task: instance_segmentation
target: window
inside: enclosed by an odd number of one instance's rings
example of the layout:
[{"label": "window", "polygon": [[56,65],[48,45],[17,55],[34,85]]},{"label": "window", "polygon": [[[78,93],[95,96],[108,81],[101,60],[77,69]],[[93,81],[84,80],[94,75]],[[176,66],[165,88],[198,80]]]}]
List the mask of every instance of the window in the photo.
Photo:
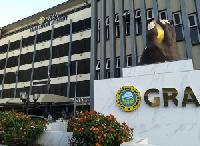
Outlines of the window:
[{"label": "window", "polygon": [[190,30],[191,41],[193,45],[194,44],[199,43],[200,38],[199,33],[199,31],[197,27]]},{"label": "window", "polygon": [[97,80],[100,80],[100,71],[101,70],[97,71]]},{"label": "window", "polygon": [[196,14],[191,14],[189,15],[188,16],[188,21],[190,29],[190,35],[192,44],[200,43],[199,42],[200,39],[198,26]]},{"label": "window", "polygon": [[179,12],[177,12],[173,14],[173,18],[174,26],[182,24],[181,13]]},{"label": "window", "polygon": [[120,68],[120,58],[118,56],[116,63],[116,68]]},{"label": "window", "polygon": [[147,20],[150,21],[154,19],[154,16],[153,11],[154,10],[151,9],[147,10],[146,14],[147,12]]},{"label": "window", "polygon": [[125,34],[128,35],[130,34],[130,12],[128,11],[123,14],[125,22]]},{"label": "window", "polygon": [[116,63],[116,77],[120,77],[120,58],[118,56]]},{"label": "window", "polygon": [[176,27],[175,28],[176,36],[176,40],[179,41],[184,40],[183,31],[183,27],[182,26],[178,26]]},{"label": "window", "polygon": [[131,56],[127,56],[127,67],[132,67],[132,57]]},{"label": "window", "polygon": [[182,25],[181,12],[175,12],[177,13],[173,13],[173,22],[175,27],[176,35],[176,39],[177,41],[181,41],[184,40],[183,27]]},{"label": "window", "polygon": [[106,38],[109,39],[109,17],[107,17],[106,20]]},{"label": "window", "polygon": [[108,59],[106,63],[106,69],[110,69],[110,59]]},{"label": "window", "polygon": [[97,37],[97,41],[100,41],[100,20],[98,20],[97,25],[98,23],[98,27],[97,30],[98,28]]},{"label": "window", "polygon": [[108,70],[107,69],[106,74],[107,79],[110,78],[110,70]]},{"label": "window", "polygon": [[120,33],[119,20],[119,16],[118,13],[115,17],[115,25],[116,33],[116,37],[120,37]]},{"label": "window", "polygon": [[188,21],[190,22],[188,22],[190,27],[196,27],[197,25],[197,21],[196,14],[192,14],[188,15]]},{"label": "window", "polygon": [[96,70],[100,70],[100,61],[97,61]]},{"label": "window", "polygon": [[100,61],[97,61],[96,69],[97,73],[97,79],[100,80]]},{"label": "window", "polygon": [[[140,58],[141,60],[142,55],[138,56],[137,57],[137,62],[140,63]],[[146,48],[145,47],[145,49],[146,49]]]},{"label": "window", "polygon": [[141,17],[140,10],[136,10],[135,14],[136,28],[136,34],[141,34],[142,32],[142,28]]},{"label": "window", "polygon": [[167,21],[168,17],[167,19],[167,14],[166,10],[162,10],[164,11],[160,11],[158,14],[159,19],[166,19]]},{"label": "window", "polygon": [[135,18],[140,18],[141,16],[140,10],[136,10],[135,14]]},{"label": "window", "polygon": [[106,66],[106,77],[109,78],[110,78],[110,59],[107,59]]},{"label": "window", "polygon": [[118,56],[116,64],[116,76],[119,77],[120,77],[120,58]]}]

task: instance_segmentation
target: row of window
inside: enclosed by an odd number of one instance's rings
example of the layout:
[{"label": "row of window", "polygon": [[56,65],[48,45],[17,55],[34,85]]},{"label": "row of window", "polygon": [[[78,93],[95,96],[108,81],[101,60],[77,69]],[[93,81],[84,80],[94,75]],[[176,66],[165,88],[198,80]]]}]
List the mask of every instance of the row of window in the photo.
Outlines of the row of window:
[{"label": "row of window", "polygon": [[[51,78],[55,78],[64,76],[68,76],[68,67],[66,61],[65,63],[57,64],[52,65],[51,68],[50,76]],[[87,59],[79,60],[77,61],[78,63],[77,70],[77,74],[86,74],[90,73],[90,60],[89,58]],[[35,68],[34,69],[33,80],[37,80],[46,79],[48,78],[48,66],[41,66],[43,67]],[[25,70],[20,70],[18,74],[18,82],[26,82],[30,81],[31,77],[32,67],[31,69]],[[16,81],[16,76],[15,72],[7,72],[5,76],[4,84],[8,84],[15,83]],[[71,62],[71,66],[70,75],[73,76],[71,75],[76,75],[76,61],[73,61]],[[3,75],[1,73],[0,78],[3,79]]]},{"label": "row of window", "polygon": [[[74,97],[75,95],[75,87],[76,89],[76,96],[78,97],[85,97],[90,96],[90,81],[86,80],[87,81],[82,81],[75,83],[76,82],[71,82],[70,85],[70,92],[69,96],[72,97]],[[50,94],[54,94],[63,96],[67,96],[67,83],[62,83],[64,84],[51,84],[50,87]]]},{"label": "row of window", "polygon": [[[75,87],[76,89],[76,96],[79,97],[86,97],[90,95],[90,81],[85,80],[87,81],[82,81],[75,83],[76,82],[71,82],[70,85],[70,97],[74,97],[75,95]],[[63,83],[61,84],[50,84],[50,94],[53,94],[63,96],[67,96],[67,83]],[[46,85],[42,86],[34,86],[32,87],[32,91],[37,91],[41,94],[48,94],[47,91],[48,86]],[[13,89],[4,89],[3,92],[3,98],[12,98],[14,97],[14,93],[15,89],[11,88]],[[19,98],[20,96],[20,92],[24,89],[20,88],[17,88],[16,93],[16,97]],[[27,88],[29,88],[28,86]]]},{"label": "row of window", "polygon": [[[90,52],[90,38],[85,38],[81,40],[79,40],[72,42],[72,48],[71,55],[78,54],[80,54],[84,52]],[[66,44],[63,44],[55,46],[52,47],[52,59],[61,57],[66,56],[68,56],[69,47],[69,43],[64,43]],[[50,49],[48,48],[44,48],[46,49],[38,50],[36,52],[35,61],[33,62],[38,62],[46,60],[49,60],[50,56]],[[22,54],[20,57],[20,65],[31,64],[33,60],[33,52],[29,52],[25,54]],[[10,68],[13,67],[18,66],[18,56],[12,56],[14,57],[9,57],[8,60],[6,68]],[[5,58],[1,60],[0,69],[3,69],[5,66],[6,58]]]},{"label": "row of window", "polygon": [[[189,26],[191,30],[191,40],[193,44],[195,43],[199,43],[200,38],[199,36],[199,32],[196,14],[194,13],[188,15],[188,20]],[[173,14],[173,23],[175,27],[176,35],[176,40],[179,41],[184,40],[183,30],[182,21],[181,12],[176,12],[174,13]],[[139,9],[135,11],[135,17],[136,31],[136,35],[141,34],[142,32],[142,31],[141,13]],[[123,15],[123,19],[125,24],[125,35],[129,35],[130,33],[130,14],[127,10]],[[115,16],[115,25],[116,37],[119,37],[120,35],[119,19],[119,15],[117,13]],[[150,21],[154,20],[154,14],[152,9],[148,9],[146,12],[147,20],[147,22],[152,22]],[[158,18],[161,19],[168,19],[167,16],[167,11],[165,10],[163,10],[158,12]],[[106,38],[109,39],[109,17],[107,17],[106,20]],[[98,20],[98,38],[97,36],[98,42],[100,39],[100,20]]]},{"label": "row of window", "polygon": [[[86,30],[91,28],[91,18],[86,18],[86,19],[78,21],[79,22],[74,22],[72,28],[73,26],[73,33],[77,33],[77,32]],[[61,36],[69,35],[70,31],[70,24],[68,24],[54,29],[54,38],[63,37]],[[38,43],[52,39],[51,38],[51,30],[49,30],[47,31],[37,35],[37,40],[36,42]],[[30,36],[27,38],[23,38],[22,43],[22,47],[25,47],[34,44],[35,36]],[[12,42],[10,44],[10,49],[8,50],[15,50],[19,48],[20,46],[20,40],[16,40],[18,41]],[[0,54],[3,53],[7,52],[8,44],[4,44],[6,45],[0,46]]]},{"label": "row of window", "polygon": [[[120,77],[120,59],[118,56],[116,59],[116,77]],[[106,64],[106,78],[110,78],[110,59],[107,59]],[[132,67],[132,57],[131,56],[127,56],[126,61],[126,67]],[[100,61],[97,61],[96,69],[97,73],[97,77],[99,81],[100,78]]]},{"label": "row of window", "polygon": [[[127,56],[126,59],[126,67],[132,67],[132,57],[131,56]],[[120,68],[120,59],[118,56],[116,59],[116,68]],[[110,59],[107,59],[106,64],[106,69],[110,69]],[[97,61],[96,70],[100,70],[100,61]]]}]

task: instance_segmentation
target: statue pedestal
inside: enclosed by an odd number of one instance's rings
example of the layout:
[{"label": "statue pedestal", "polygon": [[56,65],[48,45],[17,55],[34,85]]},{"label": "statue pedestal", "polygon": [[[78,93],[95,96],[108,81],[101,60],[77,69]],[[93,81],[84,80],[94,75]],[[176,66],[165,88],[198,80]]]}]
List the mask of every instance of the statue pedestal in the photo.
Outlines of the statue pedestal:
[{"label": "statue pedestal", "polygon": [[[103,80],[99,80],[95,81],[94,86],[94,109],[97,111],[107,115],[111,114],[115,115],[116,119],[121,122],[125,122],[131,127],[135,128],[134,135],[136,137],[143,137],[148,138],[149,143],[157,145],[168,146],[177,146],[200,145],[199,137],[200,125],[200,107],[196,107],[195,103],[186,103],[186,107],[182,107],[182,103],[184,96],[184,92],[186,87],[190,87],[194,93],[194,94],[200,103],[200,70],[194,70],[190,60],[182,60],[184,61],[169,62],[158,64],[139,66],[128,69],[123,69],[124,77],[120,78],[107,79]],[[119,89],[124,86],[133,86],[140,92],[141,98],[141,102],[139,107],[135,111],[129,112],[124,111],[119,108],[116,102],[116,95]],[[175,97],[178,101],[177,107],[172,100],[168,100],[168,107],[164,106],[163,92],[162,88],[175,88],[179,94]],[[154,97],[160,97],[160,105],[155,107],[150,106],[145,102],[144,98],[144,94],[147,90],[153,88],[158,89],[160,93],[156,94],[151,94],[148,98],[149,101],[154,102]],[[168,70],[165,70],[167,68],[163,66],[168,66]],[[181,66],[177,64],[183,64]]]},{"label": "statue pedestal", "polygon": [[189,60],[183,60],[171,62],[168,62],[156,64],[147,65],[132,67],[128,68],[124,68],[122,69],[123,77],[129,77],[143,75],[157,74],[164,73],[183,72],[181,71],[190,71],[194,70],[192,61],[191,59]]}]

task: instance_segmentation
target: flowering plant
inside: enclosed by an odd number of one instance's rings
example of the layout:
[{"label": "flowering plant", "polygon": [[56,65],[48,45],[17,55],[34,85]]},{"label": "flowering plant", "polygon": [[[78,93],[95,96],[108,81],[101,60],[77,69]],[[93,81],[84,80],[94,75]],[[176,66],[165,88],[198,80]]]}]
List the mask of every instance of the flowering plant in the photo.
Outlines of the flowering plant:
[{"label": "flowering plant", "polygon": [[0,142],[1,144],[12,145],[29,145],[35,142],[35,141],[46,128],[47,121],[37,121],[35,122],[31,120],[30,116],[27,116],[22,113],[17,113],[9,111],[5,111],[5,112],[0,111]]},{"label": "flowering plant", "polygon": [[117,121],[114,115],[105,116],[102,114],[98,112],[94,111],[89,111],[91,112],[84,112],[86,113],[80,112],[78,113],[77,117],[73,117],[69,120],[68,127],[68,131],[74,132],[71,141],[71,145],[93,145],[97,146],[104,145],[115,145],[115,146],[119,145],[124,142],[132,140],[133,132],[134,128],[129,128],[127,124],[124,121],[121,125],[121,123]]}]

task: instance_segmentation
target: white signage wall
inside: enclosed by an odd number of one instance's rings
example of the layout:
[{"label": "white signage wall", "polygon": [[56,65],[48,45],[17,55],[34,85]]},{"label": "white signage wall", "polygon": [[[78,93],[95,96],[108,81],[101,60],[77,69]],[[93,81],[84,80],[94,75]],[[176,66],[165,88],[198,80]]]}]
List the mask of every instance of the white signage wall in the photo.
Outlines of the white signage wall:
[{"label": "white signage wall", "polygon": [[[172,63],[165,63],[154,65],[153,69],[149,66],[139,67],[130,68],[125,74],[133,77],[128,77],[109,79],[95,81],[94,90],[94,109],[106,115],[114,114],[117,119],[121,122],[126,122],[131,127],[135,128],[134,136],[139,137],[144,137],[149,139],[149,143],[161,146],[196,146],[200,145],[200,106],[196,106],[197,102],[189,102],[193,92],[197,99],[200,103],[200,70],[192,70],[193,68],[191,60],[185,61],[181,61],[173,62],[173,69],[170,67]],[[132,86],[140,92],[141,98],[140,106],[136,110],[129,112],[120,109],[116,101],[116,93],[124,86]],[[144,95],[146,91],[153,88],[160,92],[158,93],[150,93],[148,96],[148,101],[154,103],[155,103],[154,97],[160,97],[160,105],[152,107],[144,100]],[[167,92],[167,97],[170,97],[173,94],[177,94],[176,99],[178,100],[178,104],[176,107],[176,102],[169,98],[164,102],[163,92],[166,89],[170,89],[173,88],[177,90],[177,93]],[[132,74],[130,70],[134,71],[138,71],[139,75],[132,72]],[[164,65],[169,70],[162,70]],[[187,92],[186,87],[190,88],[191,92]],[[183,102],[185,92],[186,102]],[[156,68],[156,72],[151,70]],[[186,106],[182,105],[186,104]]]}]

